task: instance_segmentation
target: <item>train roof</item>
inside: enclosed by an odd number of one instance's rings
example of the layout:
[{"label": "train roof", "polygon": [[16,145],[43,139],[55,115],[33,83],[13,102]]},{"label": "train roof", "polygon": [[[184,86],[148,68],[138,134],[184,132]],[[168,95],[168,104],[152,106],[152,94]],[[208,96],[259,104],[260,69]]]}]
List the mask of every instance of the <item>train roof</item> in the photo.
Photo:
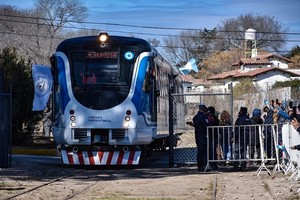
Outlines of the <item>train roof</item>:
[{"label": "train roof", "polygon": [[[97,46],[98,43],[99,45],[98,35],[93,35],[95,36],[87,36],[71,38],[65,40],[61,42],[58,46],[56,50],[59,51],[65,50],[66,48],[70,49],[83,48],[89,48]],[[146,41],[142,39],[138,38],[121,36],[112,36],[114,35],[110,36],[110,44],[113,45],[135,46],[142,51],[151,51],[152,48],[150,44]]]},{"label": "train roof", "polygon": [[[150,43],[143,39],[139,38],[132,37],[120,36],[109,35],[110,39],[110,44],[113,46],[120,46],[118,45],[125,46],[134,46],[140,51],[146,51],[155,53],[157,55],[157,59],[161,62],[169,66],[170,66],[170,70],[172,71],[172,74],[178,74],[178,69],[172,66],[171,65]],[[99,39],[99,35],[92,35],[94,36],[89,36],[77,37],[66,39],[59,44],[56,50],[56,51],[60,51],[65,52],[70,51],[71,48],[73,50],[71,51],[82,50],[87,50],[100,47]]]}]

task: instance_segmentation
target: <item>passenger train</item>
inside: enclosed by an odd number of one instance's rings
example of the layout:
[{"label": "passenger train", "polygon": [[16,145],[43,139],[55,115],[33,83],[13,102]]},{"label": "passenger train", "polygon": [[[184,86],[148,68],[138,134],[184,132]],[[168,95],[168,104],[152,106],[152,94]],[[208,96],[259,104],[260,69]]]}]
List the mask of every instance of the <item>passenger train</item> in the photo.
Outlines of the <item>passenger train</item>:
[{"label": "passenger train", "polygon": [[89,36],[67,39],[60,43],[50,60],[53,74],[53,96],[52,100],[53,114],[53,136],[61,151],[63,163],[70,165],[135,165],[139,163],[143,151],[157,139],[162,138],[161,134],[168,135],[169,127],[169,106],[168,101],[169,95],[170,77],[174,77],[174,92],[180,93],[182,89],[180,76],[175,77],[178,73],[147,41],[133,37],[111,36],[106,33],[101,33],[96,36]]}]

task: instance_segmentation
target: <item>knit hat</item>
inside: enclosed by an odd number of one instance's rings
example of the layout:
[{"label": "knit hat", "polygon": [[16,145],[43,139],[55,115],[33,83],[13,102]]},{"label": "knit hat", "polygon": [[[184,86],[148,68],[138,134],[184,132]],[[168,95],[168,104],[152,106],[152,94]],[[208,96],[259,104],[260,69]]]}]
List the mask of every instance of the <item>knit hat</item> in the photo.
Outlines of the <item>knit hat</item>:
[{"label": "knit hat", "polygon": [[247,114],[248,113],[247,108],[248,107],[241,107],[240,109],[240,113],[243,114]]},{"label": "knit hat", "polygon": [[207,109],[207,108],[204,104],[200,104],[199,106],[199,110],[206,111]]},{"label": "knit hat", "polygon": [[259,109],[254,109],[252,115],[252,116],[256,116],[260,117],[261,115],[261,110]]}]

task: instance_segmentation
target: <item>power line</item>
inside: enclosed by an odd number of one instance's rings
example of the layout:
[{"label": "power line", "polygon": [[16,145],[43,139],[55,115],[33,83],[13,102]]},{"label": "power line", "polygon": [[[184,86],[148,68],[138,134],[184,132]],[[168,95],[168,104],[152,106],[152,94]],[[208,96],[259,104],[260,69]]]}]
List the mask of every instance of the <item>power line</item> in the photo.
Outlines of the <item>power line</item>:
[{"label": "power line", "polygon": [[[148,35],[155,36],[174,37],[182,37],[199,38],[203,38],[215,40],[226,40],[229,38],[221,37],[211,37],[211,38],[203,36],[202,37],[194,36],[182,36],[178,35],[162,34],[149,33],[137,32],[119,31],[115,31],[111,30],[108,32],[119,32],[129,34]],[[33,22],[28,22],[13,20],[0,19],[0,21],[12,22],[19,23],[23,23],[28,24],[50,26],[49,24],[44,24]],[[80,27],[68,26],[63,26],[61,27],[74,29],[89,30],[93,30],[95,29],[84,28]],[[285,40],[285,42],[300,42],[300,40]],[[259,41],[275,41],[273,42],[280,41],[281,40],[269,40],[265,39],[263,40],[256,40]],[[241,38],[236,38],[233,40],[242,41],[245,39]],[[44,36],[45,38],[51,38],[48,36]],[[22,35],[22,33],[19,33],[19,35]],[[34,36],[38,36],[36,35],[31,35]],[[43,36],[39,36],[39,37],[43,37]],[[56,39],[60,39],[62,38],[58,38]],[[1,17],[1,13],[0,15]],[[7,34],[9,34],[8,32]],[[24,33],[23,35],[25,35]]]},{"label": "power line", "polygon": [[[24,36],[31,37],[46,38],[50,38],[48,39],[52,38],[54,39],[63,40],[67,38],[60,37],[56,37],[44,36],[32,34],[26,34],[11,32],[6,32],[0,31],[1,34],[11,34]],[[191,50],[199,50],[196,48],[186,47],[174,46],[160,45],[156,47],[161,48],[170,48],[181,49],[185,49],[189,48]],[[268,51],[271,53],[286,53],[290,51],[288,51]],[[210,50],[205,50],[211,52],[224,51],[221,49],[214,49]],[[229,50],[225,50],[228,51],[239,51],[241,50],[236,50],[233,49]]]},{"label": "power line", "polygon": [[[46,18],[23,16],[10,15],[0,14],[0,16],[16,18],[18,19],[2,19],[0,17],[0,21],[9,22],[29,24],[43,26],[50,26],[50,25],[44,22],[41,23],[21,20],[19,20],[19,18],[25,19],[36,20],[47,20]],[[141,32],[119,31],[111,30],[107,30],[110,32],[116,32],[137,35],[149,35],[153,36],[176,37],[185,37],[202,38],[215,40],[219,39],[220,40],[226,40],[230,38],[220,37],[213,37],[209,38],[207,37],[189,36],[185,36],[165,34],[147,33]],[[125,26],[139,28],[165,29],[178,30],[195,30],[199,31],[202,29],[194,29],[176,28],[172,28],[148,26],[140,26],[124,24],[108,23],[86,22],[79,23],[77,22],[73,22],[76,23],[80,24],[84,23],[87,24],[102,25],[121,26]],[[5,34],[13,34],[30,37],[47,38],[62,40],[67,38],[61,37],[53,37],[44,35],[32,34],[21,33],[11,32],[0,32],[0,33]],[[64,25],[63,28],[77,29],[86,30],[95,30],[95,29],[79,27],[75,26],[70,26]],[[187,47],[165,46],[159,46],[157,47],[164,48],[171,48],[184,49]],[[241,33],[245,31],[218,31],[216,32],[236,33],[238,32]],[[282,41],[280,40],[272,40],[265,39],[256,41],[267,41],[271,42]],[[286,42],[300,42],[300,40],[297,40],[294,39],[290,40],[283,40]],[[283,34],[296,35],[300,35],[300,33],[282,33]],[[262,32],[260,33],[271,34],[280,34],[280,33]],[[244,39],[235,38],[234,40],[239,41],[243,41]],[[290,51],[276,51],[277,53],[288,52]],[[205,31],[215,31],[213,30],[206,30],[205,28]],[[216,49],[214,50],[211,51],[221,51]],[[195,48],[191,48],[189,49],[196,50]]]},{"label": "power line", "polygon": [[[25,36],[34,37],[46,38],[61,39],[67,39],[64,37],[53,37],[44,35],[30,34],[23,33],[11,32],[5,32],[1,31],[2,34],[13,34]],[[151,35],[156,35],[157,37],[157,34],[140,33],[134,32],[130,32],[122,31],[122,33],[132,34],[136,33],[134,34]],[[183,37],[192,37],[197,39],[198,38],[202,38],[204,37],[188,36],[184,36],[168,35],[164,35],[166,36]],[[229,38],[214,37],[216,38],[208,38],[206,39],[217,40],[226,40]],[[281,41],[279,40],[264,39],[262,40],[256,40],[259,41],[263,41],[272,42]],[[300,42],[300,40],[284,40],[287,42]],[[233,40],[242,41],[245,39],[241,39],[237,38]],[[109,31],[112,32],[121,32],[119,31]],[[0,20],[1,22],[1,18]]]},{"label": "power line", "polygon": [[[203,31],[203,29],[187,28],[171,27],[150,26],[135,25],[129,24],[114,23],[100,22],[90,22],[88,21],[84,22],[70,21],[70,23],[87,24],[98,25],[119,26],[137,28],[149,29],[168,30],[176,30],[187,31],[191,30],[198,31]],[[0,14],[0,16],[7,17],[11,17],[20,18],[24,19],[24,18],[28,19],[37,20],[45,20],[45,21],[49,20],[49,19],[41,17],[24,16],[10,15],[4,14]],[[298,32],[284,32],[280,33],[276,32],[270,32],[256,31],[256,33],[267,34],[275,34],[294,35],[300,35],[300,33]],[[232,30],[217,30],[217,32],[230,33],[243,33],[246,31]],[[216,30],[212,30],[204,29],[205,30],[209,32],[214,31]],[[16,22],[24,23],[28,23],[29,22],[17,21]],[[75,28],[80,29],[79,27],[75,27]],[[10,21],[10,20],[5,19],[5,20]],[[53,20],[56,21],[60,21],[58,20]],[[45,24],[43,25],[47,25],[49,24]],[[67,27],[70,28],[72,27]]]}]

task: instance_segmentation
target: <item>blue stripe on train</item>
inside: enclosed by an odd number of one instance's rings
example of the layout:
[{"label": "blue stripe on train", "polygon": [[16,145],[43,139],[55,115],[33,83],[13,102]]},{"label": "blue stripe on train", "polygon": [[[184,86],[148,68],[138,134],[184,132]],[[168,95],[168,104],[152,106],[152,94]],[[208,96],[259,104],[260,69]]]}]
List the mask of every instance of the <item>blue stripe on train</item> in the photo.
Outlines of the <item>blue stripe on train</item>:
[{"label": "blue stripe on train", "polygon": [[134,93],[132,99],[132,101],[137,110],[138,114],[141,114],[140,106],[139,106],[142,93],[143,82],[144,82],[147,67],[148,59],[149,61],[149,56],[142,58],[141,62],[140,63],[139,70],[137,74],[136,84],[135,86]]},{"label": "blue stripe on train", "polygon": [[58,76],[60,88],[60,94],[61,106],[62,114],[64,114],[65,109],[67,105],[70,100],[70,98],[68,94],[67,82],[66,79],[65,64],[62,58],[60,57],[58,57]]}]

